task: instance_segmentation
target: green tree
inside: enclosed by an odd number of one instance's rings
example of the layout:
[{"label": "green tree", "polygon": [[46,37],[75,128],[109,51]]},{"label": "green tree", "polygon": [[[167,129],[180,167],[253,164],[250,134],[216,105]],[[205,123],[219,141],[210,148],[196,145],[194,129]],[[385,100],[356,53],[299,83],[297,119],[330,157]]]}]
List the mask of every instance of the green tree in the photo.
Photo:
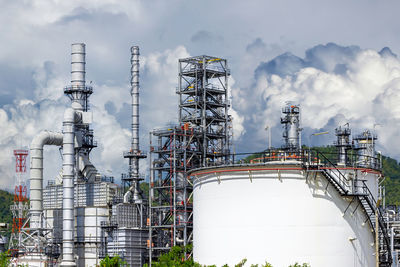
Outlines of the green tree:
[{"label": "green tree", "polygon": [[105,258],[100,261],[100,267],[118,267],[127,266],[127,263],[121,259],[118,255],[111,258],[107,255]]},{"label": "green tree", "polygon": [[10,266],[11,262],[11,260],[8,253],[6,252],[4,252],[0,254],[0,267],[5,267]]},{"label": "green tree", "polygon": [[[192,249],[192,245],[189,245],[185,247],[176,246],[172,247],[170,251],[167,253],[160,256],[156,262],[152,262],[152,266],[157,267],[176,267],[180,266],[185,267],[185,266],[189,267],[193,266],[198,267],[202,266],[201,265],[194,262],[192,258],[187,259],[187,256],[191,253]],[[146,265],[145,263],[144,267],[148,267],[147,263]]]}]

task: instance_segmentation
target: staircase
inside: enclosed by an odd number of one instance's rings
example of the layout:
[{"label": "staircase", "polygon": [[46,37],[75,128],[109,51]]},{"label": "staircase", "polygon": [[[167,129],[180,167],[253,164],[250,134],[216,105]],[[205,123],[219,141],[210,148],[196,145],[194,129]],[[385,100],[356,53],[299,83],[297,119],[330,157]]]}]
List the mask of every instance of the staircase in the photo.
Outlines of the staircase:
[{"label": "staircase", "polygon": [[375,237],[376,225],[376,209],[378,216],[380,252],[379,251],[380,266],[385,267],[390,267],[392,262],[390,240],[387,229],[387,225],[382,215],[381,211],[377,207],[377,203],[371,192],[365,182],[361,180],[362,184],[355,193],[352,184],[353,182],[346,178],[343,174],[325,155],[318,151],[309,150],[306,159],[303,163],[303,168],[308,172],[317,172],[327,179],[328,183],[327,187],[332,186],[342,197],[352,197],[358,199],[367,216],[367,220],[372,228]]}]

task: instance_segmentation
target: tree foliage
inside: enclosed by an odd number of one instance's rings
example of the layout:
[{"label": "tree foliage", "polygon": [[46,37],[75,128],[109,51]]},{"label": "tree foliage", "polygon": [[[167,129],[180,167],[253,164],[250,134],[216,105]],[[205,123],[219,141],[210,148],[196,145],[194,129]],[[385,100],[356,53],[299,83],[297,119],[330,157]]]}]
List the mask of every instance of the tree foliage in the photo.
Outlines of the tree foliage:
[{"label": "tree foliage", "polygon": [[[193,267],[191,266],[198,267],[216,267],[216,265],[202,265],[193,261],[192,257],[188,258],[192,251],[192,245],[189,245],[185,247],[176,246],[172,247],[170,251],[160,256],[158,260],[152,262],[152,266],[159,267]],[[248,259],[242,259],[239,263],[234,265],[234,267],[243,267],[246,263]],[[310,265],[306,263],[300,265],[297,263],[288,267],[310,267]],[[261,267],[274,267],[270,263],[266,262],[260,266]],[[258,264],[251,264],[250,267],[259,267],[259,266]],[[221,267],[230,267],[226,264]],[[149,267],[146,263],[143,267]]]},{"label": "tree foliage", "polygon": [[6,252],[4,252],[0,254],[0,267],[4,267],[11,266],[11,260],[8,253]]},{"label": "tree foliage", "polygon": [[117,267],[128,266],[126,262],[121,259],[118,255],[111,258],[107,255],[105,258],[100,261],[100,267]]}]

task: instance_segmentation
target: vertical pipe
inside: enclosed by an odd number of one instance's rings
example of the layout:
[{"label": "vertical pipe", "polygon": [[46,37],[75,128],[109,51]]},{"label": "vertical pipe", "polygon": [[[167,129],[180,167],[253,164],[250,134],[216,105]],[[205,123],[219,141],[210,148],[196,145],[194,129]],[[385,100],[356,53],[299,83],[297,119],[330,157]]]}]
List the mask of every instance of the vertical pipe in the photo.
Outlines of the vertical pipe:
[{"label": "vertical pipe", "polygon": [[85,44],[83,43],[76,43],[71,45],[71,85],[74,87],[80,87],[85,85]]},{"label": "vertical pipe", "polygon": [[[74,109],[82,110],[85,105],[85,99],[82,93],[85,89],[85,43],[76,43],[71,45],[71,88],[75,91],[72,96],[72,104]],[[74,102],[80,104],[78,107]]]},{"label": "vertical pipe", "polygon": [[[136,155],[140,154],[139,147],[139,55],[140,55],[138,46],[131,46],[131,85],[132,107],[132,135],[131,146],[132,152]],[[138,180],[139,176],[139,157],[134,157],[130,159],[130,168],[131,176],[134,180],[135,186],[133,194],[134,194],[134,200],[139,200],[139,195],[138,188],[139,184]]]},{"label": "vertical pipe", "polygon": [[[179,59],[178,67],[179,79],[178,83],[179,100],[179,104],[182,105],[182,87],[182,63]],[[182,110],[180,107],[178,113],[179,118],[179,122],[182,123]],[[195,85],[194,88],[195,90]],[[195,81],[196,83],[196,80]]]},{"label": "vertical pipe", "polygon": [[70,108],[65,111],[63,126],[63,240],[62,261],[61,266],[76,266],[74,256],[74,185],[75,150],[74,143],[75,132],[74,122],[78,120],[78,115],[75,110]]},{"label": "vertical pipe", "polygon": [[176,246],[176,236],[177,238],[176,229],[176,223],[177,219],[176,204],[177,191],[176,189],[177,185],[177,181],[176,162],[177,164],[176,153],[177,143],[176,138],[177,134],[176,132],[176,128],[174,128],[173,141],[173,162],[172,160],[173,164],[173,244],[170,245],[175,246]]},{"label": "vertical pipe", "polygon": [[132,46],[131,49],[131,85],[132,107],[132,141],[131,145],[134,153],[139,151],[139,46]]},{"label": "vertical pipe", "polygon": [[32,141],[30,147],[30,156],[31,160],[30,167],[30,228],[35,230],[42,227],[43,199],[43,151],[44,145],[54,145],[61,146],[62,144],[63,135],[59,133],[47,131],[41,131]]},{"label": "vertical pipe", "polygon": [[207,92],[206,91],[207,74],[206,65],[206,59],[207,58],[203,57],[203,71],[202,76],[203,74],[202,81],[202,98],[203,102],[202,109],[202,121],[203,141],[203,161],[202,166],[204,167],[206,166],[208,142],[207,137],[207,111],[206,113],[207,107],[206,100],[207,100],[206,96]]},{"label": "vertical pipe", "polygon": [[[224,60],[224,66],[225,78],[224,82],[225,90],[225,100],[224,98],[225,104],[225,111],[224,109],[225,121],[224,127],[225,137],[224,143],[222,146],[222,151],[221,152],[226,155],[225,158],[225,164],[228,160],[230,152],[229,141],[229,134],[228,125],[229,121],[228,110],[228,71],[227,60]],[[232,126],[233,128],[233,123]]]}]

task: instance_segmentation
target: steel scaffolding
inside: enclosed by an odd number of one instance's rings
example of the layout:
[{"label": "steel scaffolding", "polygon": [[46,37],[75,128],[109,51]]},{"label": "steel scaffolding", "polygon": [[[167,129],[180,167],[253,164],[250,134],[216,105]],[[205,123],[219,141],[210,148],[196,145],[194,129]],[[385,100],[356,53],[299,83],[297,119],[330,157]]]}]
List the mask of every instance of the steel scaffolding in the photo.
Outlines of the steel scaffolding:
[{"label": "steel scaffolding", "polygon": [[192,243],[192,184],[187,175],[188,171],[197,167],[226,164],[229,160],[230,150],[230,128],[231,118],[228,114],[229,103],[228,96],[228,79],[230,72],[225,59],[207,56],[199,56],[179,60],[179,86],[176,92],[179,97],[179,124],[168,128],[155,130],[150,133],[150,167],[149,222],[149,236],[148,245],[150,262],[161,254],[176,245],[186,245]]},{"label": "steel scaffolding", "polygon": [[179,86],[177,92],[179,96],[179,120],[180,124],[188,123],[193,127],[198,127],[202,130],[202,135],[198,149],[202,155],[201,166],[205,166],[211,163],[223,163],[228,160],[228,155],[230,154],[229,137],[229,126],[231,118],[228,114],[228,109],[230,105],[228,97],[228,78],[230,74],[230,70],[228,69],[227,60],[203,55],[179,60]]}]

